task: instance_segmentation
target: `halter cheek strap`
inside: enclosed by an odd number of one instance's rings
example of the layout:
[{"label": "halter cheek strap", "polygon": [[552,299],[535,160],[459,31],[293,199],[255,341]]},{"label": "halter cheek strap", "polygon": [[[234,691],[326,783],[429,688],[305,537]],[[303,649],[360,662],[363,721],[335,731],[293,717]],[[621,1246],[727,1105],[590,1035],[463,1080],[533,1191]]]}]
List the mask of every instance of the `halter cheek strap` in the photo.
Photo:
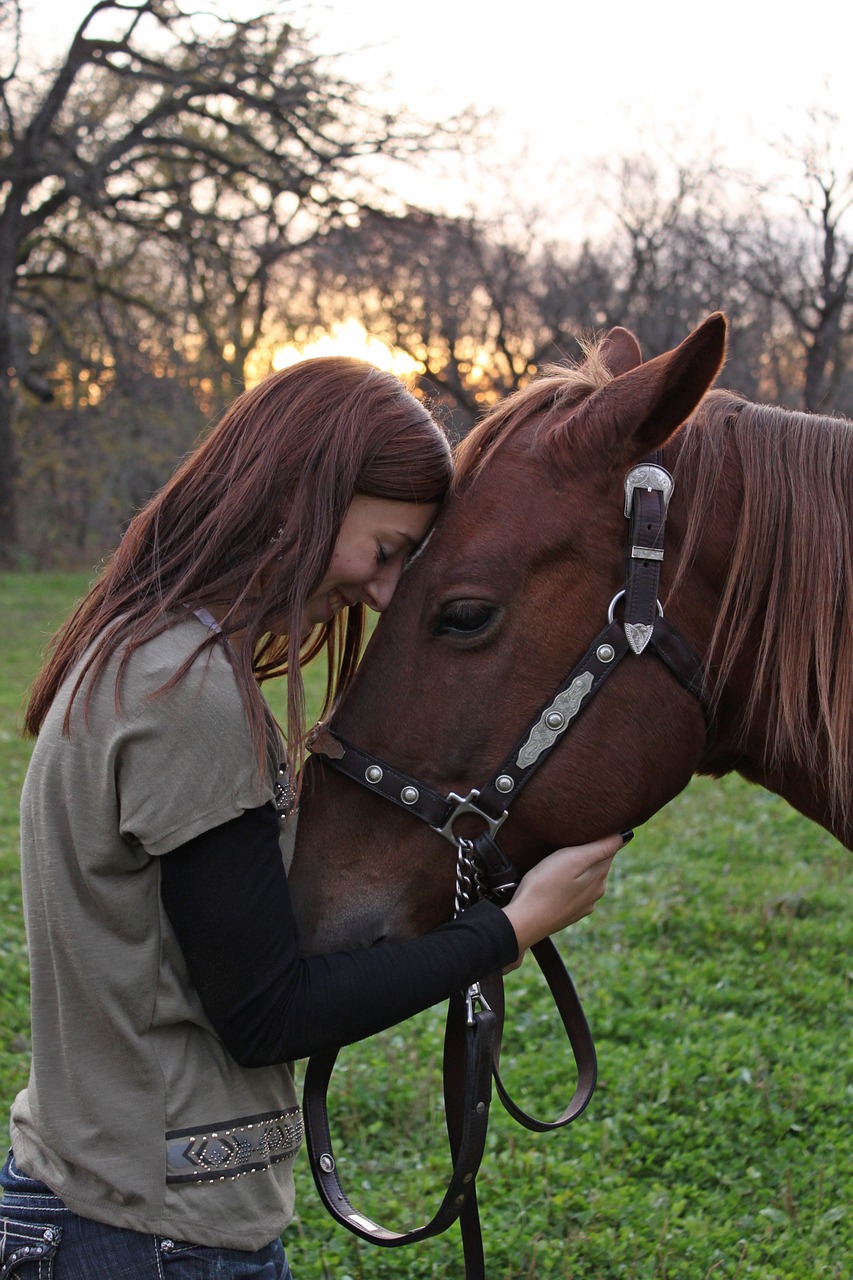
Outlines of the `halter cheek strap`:
[{"label": "halter cheek strap", "polygon": [[624,515],[630,520],[629,561],[626,571],[626,592],[624,626],[626,637],[633,652],[640,654],[652,638],[658,606],[660,567],[664,557],[663,545],[666,516],[673,487],[672,477],[656,462],[635,467],[626,477]]}]

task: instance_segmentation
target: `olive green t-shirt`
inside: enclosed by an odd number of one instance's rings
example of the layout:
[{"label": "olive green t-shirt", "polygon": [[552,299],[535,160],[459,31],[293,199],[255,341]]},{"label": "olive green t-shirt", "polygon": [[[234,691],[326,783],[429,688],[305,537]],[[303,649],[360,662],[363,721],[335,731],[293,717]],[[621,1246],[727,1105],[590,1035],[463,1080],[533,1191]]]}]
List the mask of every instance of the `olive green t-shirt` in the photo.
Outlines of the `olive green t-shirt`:
[{"label": "olive green t-shirt", "polygon": [[84,716],[86,685],[74,701],[69,736],[61,728],[74,675],[54,702],[37,741],[21,798],[22,877],[31,968],[33,1057],[30,1080],[13,1105],[10,1136],[21,1169],[48,1184],[73,1211],[107,1223],[211,1246],[256,1250],[277,1236],[291,1219],[293,1207],[292,1161],[302,1138],[302,1118],[288,1067],[241,1068],[231,1059],[205,1017],[161,902],[159,858],[196,836],[274,798],[274,745],[267,769],[260,771],[233,671],[219,642],[200,655],[175,690],[158,691],[205,638],[204,625],[190,614],[134,652],[121,679],[119,710],[114,702],[118,654],[96,685]]}]

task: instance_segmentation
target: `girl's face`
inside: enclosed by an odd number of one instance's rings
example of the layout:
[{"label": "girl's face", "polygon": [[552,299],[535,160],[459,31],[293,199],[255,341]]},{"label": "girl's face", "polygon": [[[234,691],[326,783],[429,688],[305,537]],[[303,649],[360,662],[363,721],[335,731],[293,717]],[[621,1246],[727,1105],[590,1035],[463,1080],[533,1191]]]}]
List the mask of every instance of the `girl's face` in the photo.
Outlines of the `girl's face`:
[{"label": "girl's face", "polygon": [[305,627],[327,622],[344,607],[361,602],[381,613],[390,602],[407,559],[422,542],[437,514],[438,504],[421,504],[359,495],[354,497],[341,526],[325,578],[306,603]]}]

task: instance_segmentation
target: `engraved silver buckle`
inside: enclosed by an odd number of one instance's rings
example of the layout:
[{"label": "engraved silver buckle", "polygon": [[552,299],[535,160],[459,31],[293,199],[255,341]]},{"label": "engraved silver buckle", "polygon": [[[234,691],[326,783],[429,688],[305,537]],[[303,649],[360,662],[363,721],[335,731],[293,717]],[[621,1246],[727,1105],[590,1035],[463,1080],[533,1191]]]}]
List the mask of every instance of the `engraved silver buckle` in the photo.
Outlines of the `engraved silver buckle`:
[{"label": "engraved silver buckle", "polygon": [[640,488],[651,490],[657,490],[662,493],[664,508],[664,515],[667,514],[669,502],[674,486],[674,482],[671,475],[663,467],[652,464],[640,464],[627,473],[624,484],[625,494],[624,514],[626,518],[630,518],[633,504],[633,493],[635,489]]}]

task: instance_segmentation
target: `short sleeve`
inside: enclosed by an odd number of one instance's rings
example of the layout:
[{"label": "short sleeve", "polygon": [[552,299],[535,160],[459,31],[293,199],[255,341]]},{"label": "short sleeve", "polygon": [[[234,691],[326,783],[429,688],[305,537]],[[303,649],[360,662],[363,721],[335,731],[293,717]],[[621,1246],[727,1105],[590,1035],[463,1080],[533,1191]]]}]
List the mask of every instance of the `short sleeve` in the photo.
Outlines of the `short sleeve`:
[{"label": "short sleeve", "polygon": [[[121,709],[116,725],[113,759],[120,831],[125,840],[141,845],[150,855],[164,855],[204,832],[274,798],[273,758],[260,764],[234,673],[219,644],[204,649],[175,688],[163,692],[163,687],[187,655],[186,633],[192,645],[198,644],[197,629],[189,624],[177,627],[134,652],[121,684]],[[182,633],[183,645],[176,644],[176,633]]]}]

